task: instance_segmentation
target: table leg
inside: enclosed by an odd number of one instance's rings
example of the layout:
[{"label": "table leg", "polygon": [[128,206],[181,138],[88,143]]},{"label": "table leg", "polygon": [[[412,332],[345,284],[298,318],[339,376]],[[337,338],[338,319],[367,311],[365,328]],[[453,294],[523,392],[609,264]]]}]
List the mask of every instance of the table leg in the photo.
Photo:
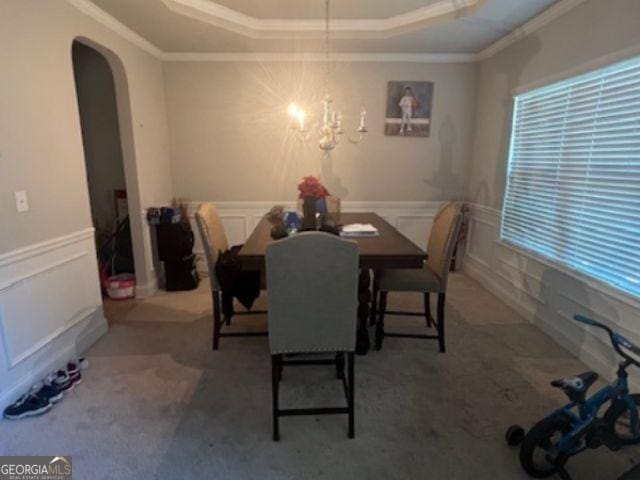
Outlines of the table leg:
[{"label": "table leg", "polygon": [[356,353],[360,355],[365,355],[369,351],[370,343],[368,327],[369,317],[369,311],[371,299],[370,282],[370,274],[368,269],[361,269],[360,272],[358,294],[358,327],[356,345]]}]

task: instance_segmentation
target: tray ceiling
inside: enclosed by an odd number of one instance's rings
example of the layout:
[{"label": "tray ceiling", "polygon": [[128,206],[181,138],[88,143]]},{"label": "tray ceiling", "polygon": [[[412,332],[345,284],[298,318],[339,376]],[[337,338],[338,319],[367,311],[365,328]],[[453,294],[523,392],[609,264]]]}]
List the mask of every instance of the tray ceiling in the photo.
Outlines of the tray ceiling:
[{"label": "tray ceiling", "polygon": [[[325,8],[323,0],[205,0],[211,3],[216,3],[252,17],[263,19],[319,19],[324,18]],[[441,0],[405,0],[401,1],[379,0],[331,0],[331,17],[338,19],[358,19],[362,18],[377,19],[382,19],[410,12],[439,2]]]},{"label": "tray ceiling", "polygon": [[[90,0],[97,6],[150,42],[164,52],[221,53],[249,53],[253,52],[280,53],[321,52],[323,48],[322,33],[322,19],[315,17],[325,4],[321,0]],[[335,19],[332,23],[332,50],[336,52],[368,53],[476,53],[505,35],[554,4],[556,0],[372,0],[333,0]],[[283,9],[287,10],[289,17],[281,17]]]}]

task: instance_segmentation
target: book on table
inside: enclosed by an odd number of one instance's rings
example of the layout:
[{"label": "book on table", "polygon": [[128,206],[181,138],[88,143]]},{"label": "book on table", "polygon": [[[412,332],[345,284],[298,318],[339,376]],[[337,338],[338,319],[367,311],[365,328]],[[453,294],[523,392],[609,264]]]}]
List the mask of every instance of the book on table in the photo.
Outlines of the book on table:
[{"label": "book on table", "polygon": [[371,224],[365,224],[355,223],[342,226],[340,234],[345,237],[364,237],[379,236],[379,231]]}]

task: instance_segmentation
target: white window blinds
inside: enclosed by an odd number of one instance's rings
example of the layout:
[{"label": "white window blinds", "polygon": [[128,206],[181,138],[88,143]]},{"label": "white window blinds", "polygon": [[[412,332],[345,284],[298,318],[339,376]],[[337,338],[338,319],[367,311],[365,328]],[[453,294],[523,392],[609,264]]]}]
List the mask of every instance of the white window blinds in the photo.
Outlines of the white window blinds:
[{"label": "white window blinds", "polygon": [[518,96],[515,102],[509,164],[501,230],[503,240],[536,252],[607,283],[636,296],[640,296],[640,57]]}]

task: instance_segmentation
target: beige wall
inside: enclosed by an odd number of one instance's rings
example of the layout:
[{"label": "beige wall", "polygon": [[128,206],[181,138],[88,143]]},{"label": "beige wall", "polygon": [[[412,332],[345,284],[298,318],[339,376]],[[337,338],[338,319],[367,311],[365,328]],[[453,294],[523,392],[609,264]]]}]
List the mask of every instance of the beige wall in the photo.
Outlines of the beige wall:
[{"label": "beige wall", "polygon": [[[361,106],[367,106],[370,132],[365,142],[354,146],[346,140],[327,159],[323,158],[315,137],[307,144],[300,143],[288,130],[287,105],[293,100],[304,103],[307,110],[319,105],[324,91],[322,80],[323,66],[318,63],[281,63],[169,62],[164,64],[167,107],[170,129],[173,185],[175,195],[197,200],[286,200],[295,198],[297,184],[303,175],[319,173],[332,193],[349,200],[437,200],[462,197],[468,165],[475,107],[475,64],[367,63],[333,63],[331,90],[336,106],[342,110],[347,131],[356,127]],[[431,138],[404,138],[383,136],[387,85],[389,80],[422,80],[435,82]]]},{"label": "beige wall", "polygon": [[[85,15],[63,0],[3,0],[0,4],[0,45],[5,45],[0,50],[0,206],[2,225],[0,236],[0,253],[67,234],[91,226],[91,222],[78,109],[72,68],[71,47],[74,37],[85,37],[113,52],[122,62],[128,83],[133,134],[135,164],[130,168],[144,181],[139,183],[138,208],[170,200],[172,192],[169,167],[166,118],[161,62],[123,39]],[[17,190],[26,190],[29,198],[30,211],[20,214],[16,212],[13,194]]]},{"label": "beige wall", "polygon": [[[608,378],[613,378],[618,359],[605,335],[571,320],[574,314],[579,313],[603,322],[634,341],[640,341],[640,331],[637,323],[640,306],[638,299],[621,293],[616,289],[537,255],[500,241],[501,208],[503,199],[510,135],[514,88],[519,91],[540,86],[635,55],[640,55],[640,2],[636,0],[590,0],[502,51],[479,65],[478,94],[473,161],[469,174],[468,197],[473,203],[464,266],[465,272],[479,281],[526,318],[539,326],[593,369]],[[640,375],[630,372],[633,385],[640,385]]]},{"label": "beige wall", "polygon": [[640,0],[590,0],[572,10],[567,14],[481,63],[479,67],[472,168],[469,172],[468,197],[471,201],[501,209],[504,191],[506,168],[508,156],[514,89],[530,84],[553,78],[587,63],[597,58],[640,44]]},{"label": "beige wall", "polygon": [[[47,373],[61,367],[72,357],[78,355],[107,330],[102,308],[90,212],[84,156],[72,63],[72,41],[81,36],[106,55],[116,73],[116,88],[128,100],[118,104],[126,115],[125,128],[121,130],[128,190],[131,195],[133,236],[138,284],[154,286],[148,232],[141,216],[141,209],[151,204],[169,202],[172,193],[162,70],[161,62],[82,13],[64,0],[0,0],[0,408],[13,401]],[[26,190],[31,210],[17,214],[13,191]]]}]

